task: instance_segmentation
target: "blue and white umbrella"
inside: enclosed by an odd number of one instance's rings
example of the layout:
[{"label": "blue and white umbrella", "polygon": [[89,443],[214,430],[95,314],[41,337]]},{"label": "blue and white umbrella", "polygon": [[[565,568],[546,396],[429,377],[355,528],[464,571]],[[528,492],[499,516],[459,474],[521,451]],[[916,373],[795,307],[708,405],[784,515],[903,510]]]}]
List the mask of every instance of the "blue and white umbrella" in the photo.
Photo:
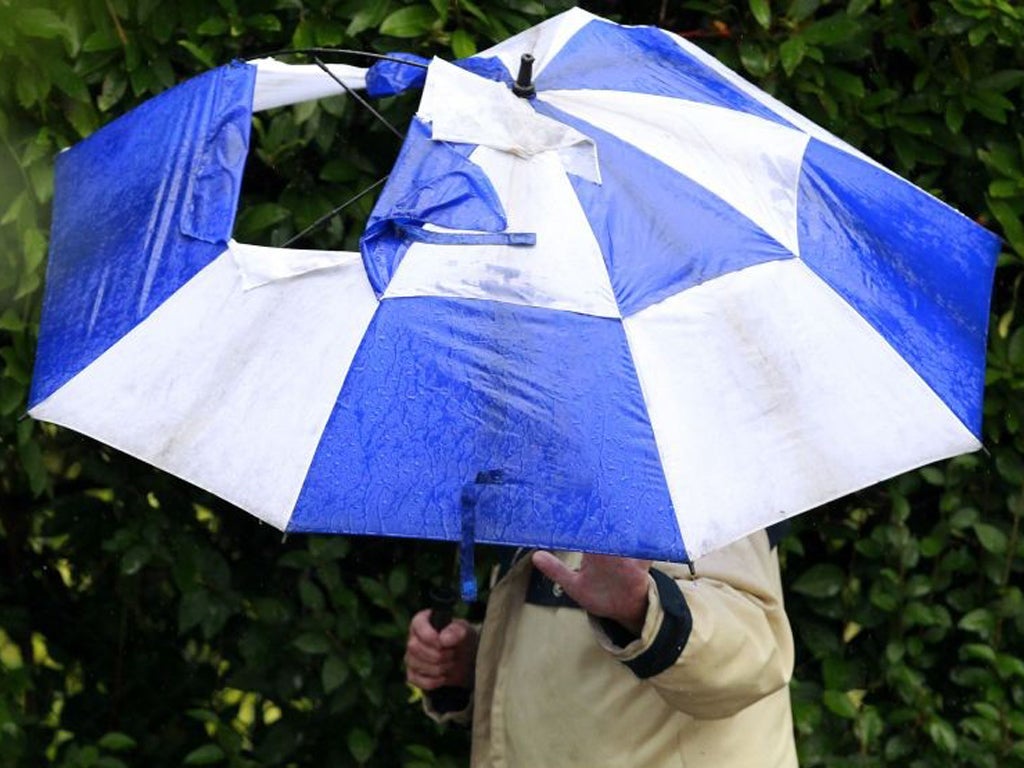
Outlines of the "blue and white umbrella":
[{"label": "blue and white umbrella", "polygon": [[[230,240],[253,110],[333,93],[337,86],[318,70],[269,61],[223,66],[155,98],[63,154],[59,160],[50,262],[30,414],[68,426],[185,478],[284,530],[475,540],[682,561],[898,473],[979,447],[988,302],[998,242],[995,236],[752,86],[683,39],[651,27],[622,27],[575,9],[462,63],[429,62],[417,116],[356,254],[260,247]],[[509,87],[524,52],[534,56],[535,96],[519,99]],[[371,93],[387,89],[396,68],[416,81],[417,70],[389,62],[369,70]],[[351,88],[364,85],[364,70],[334,67]]]}]

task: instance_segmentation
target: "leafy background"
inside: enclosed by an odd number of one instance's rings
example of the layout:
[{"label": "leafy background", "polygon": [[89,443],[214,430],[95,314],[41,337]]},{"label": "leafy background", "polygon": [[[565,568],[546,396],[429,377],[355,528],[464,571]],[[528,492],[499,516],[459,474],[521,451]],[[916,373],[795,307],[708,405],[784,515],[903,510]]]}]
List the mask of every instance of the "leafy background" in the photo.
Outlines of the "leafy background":
[{"label": "leafy background", "polygon": [[[408,2],[332,0],[0,0],[0,639],[0,764],[7,766],[445,766],[466,762],[467,734],[422,719],[400,670],[405,626],[429,585],[449,578],[451,552],[437,545],[369,539],[288,538],[195,489],[75,434],[24,418],[45,268],[54,155],[142,101],[209,66],[267,51],[315,46],[465,57],[568,6],[522,0]],[[801,518],[783,548],[789,607],[800,654],[792,688],[799,749],[803,766],[1024,766],[1024,600],[1020,587],[1024,496],[1024,325],[1021,318],[1024,193],[1024,10],[1010,0],[853,0],[608,2],[585,7],[630,23],[657,23],[700,44],[767,90],[1006,238],[996,278],[989,347],[984,451],[925,468]],[[254,242],[280,243],[384,174],[398,149],[395,137],[350,100],[342,96],[257,116],[237,237]],[[305,240],[310,246],[352,247],[372,202],[371,194]],[[398,97],[378,104],[391,121],[404,127],[416,99]]]}]

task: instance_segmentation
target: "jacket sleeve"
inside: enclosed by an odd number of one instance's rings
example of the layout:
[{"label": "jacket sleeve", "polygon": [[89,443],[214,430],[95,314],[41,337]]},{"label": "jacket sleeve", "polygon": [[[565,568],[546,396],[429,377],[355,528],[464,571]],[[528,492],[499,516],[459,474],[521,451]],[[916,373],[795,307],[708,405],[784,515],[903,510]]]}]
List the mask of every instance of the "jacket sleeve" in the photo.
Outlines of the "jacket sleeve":
[{"label": "jacket sleeve", "polygon": [[694,562],[694,574],[685,566],[658,563],[651,569],[648,612],[639,638],[624,637],[622,628],[590,618],[600,644],[640,678],[648,681],[672,707],[700,719],[717,719],[731,716],[788,684],[793,668],[793,639],[783,603],[777,556],[764,532],[759,532]]},{"label": "jacket sleeve", "polygon": [[465,688],[443,688],[435,692],[422,692],[422,699],[423,710],[431,719],[439,723],[450,722],[462,725],[469,725],[472,720],[473,693],[471,689]]}]

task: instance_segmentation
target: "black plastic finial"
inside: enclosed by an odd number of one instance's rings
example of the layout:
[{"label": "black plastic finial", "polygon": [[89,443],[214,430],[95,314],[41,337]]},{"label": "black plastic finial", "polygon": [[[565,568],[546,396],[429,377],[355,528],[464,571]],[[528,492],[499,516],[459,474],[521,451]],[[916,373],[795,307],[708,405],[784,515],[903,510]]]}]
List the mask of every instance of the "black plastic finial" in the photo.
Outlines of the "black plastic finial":
[{"label": "black plastic finial", "polygon": [[533,77],[532,71],[533,67],[534,57],[528,53],[524,53],[521,57],[520,65],[518,74],[512,90],[515,95],[522,98],[530,98],[534,96],[536,92],[532,81]]}]

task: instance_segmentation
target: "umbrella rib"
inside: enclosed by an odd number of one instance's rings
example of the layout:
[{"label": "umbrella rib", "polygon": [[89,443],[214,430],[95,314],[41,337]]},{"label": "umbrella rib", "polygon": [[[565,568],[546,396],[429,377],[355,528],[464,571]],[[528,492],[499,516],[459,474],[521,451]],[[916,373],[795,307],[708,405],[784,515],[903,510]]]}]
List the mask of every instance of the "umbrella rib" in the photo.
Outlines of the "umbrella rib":
[{"label": "umbrella rib", "polygon": [[355,55],[381,60],[399,63],[423,69],[428,69],[428,65],[420,62],[389,55],[352,49],[312,47],[314,48],[282,49],[250,56],[244,60],[251,61],[263,58],[294,54],[312,55],[321,54],[332,54]]},{"label": "umbrella rib", "polygon": [[315,64],[319,67],[339,85],[345,90],[348,95],[355,99],[368,110],[393,133],[401,140],[404,140],[404,135],[376,110],[372,105],[335,75],[319,57],[314,55],[312,58]]},{"label": "umbrella rib", "polygon": [[387,180],[388,174],[381,178],[346,201],[325,214],[301,231],[293,236],[283,243],[281,247],[287,247],[319,227],[350,205],[356,202],[370,192],[382,185]]}]

